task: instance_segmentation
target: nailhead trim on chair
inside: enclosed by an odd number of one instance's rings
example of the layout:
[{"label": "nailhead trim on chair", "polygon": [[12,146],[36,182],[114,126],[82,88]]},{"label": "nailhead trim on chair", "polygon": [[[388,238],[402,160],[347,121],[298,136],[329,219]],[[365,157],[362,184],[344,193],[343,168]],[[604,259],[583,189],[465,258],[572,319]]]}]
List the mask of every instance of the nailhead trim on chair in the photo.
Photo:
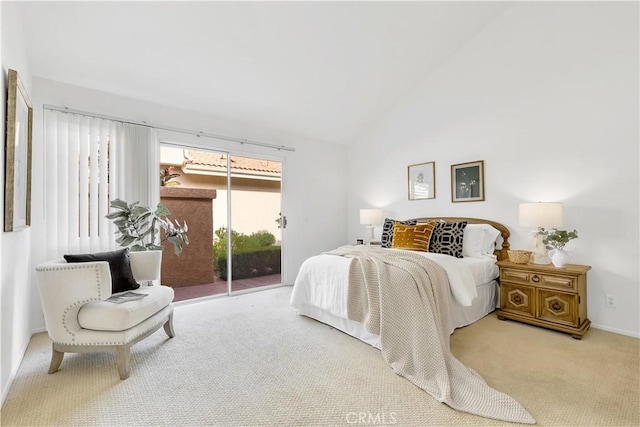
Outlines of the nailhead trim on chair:
[{"label": "nailhead trim on chair", "polygon": [[[36,271],[40,271],[44,272],[49,271],[72,270],[76,270],[92,268],[94,269],[96,276],[96,283],[100,285],[99,275],[99,271],[97,265],[95,264],[74,263],[69,265],[67,265],[60,263],[55,268],[49,267],[51,268],[44,268],[42,267],[36,268]],[[101,289],[98,285],[98,299],[94,300],[102,300]]]},{"label": "nailhead trim on chair", "polygon": [[71,337],[72,342],[75,341],[75,333],[71,332],[67,326],[67,316],[69,311],[73,308],[79,305],[83,305],[90,302],[102,300],[99,270],[97,264],[81,265],[73,265],[65,266],[64,264],[60,264],[54,268],[40,268],[35,270],[40,271],[50,271],[71,270],[75,270],[93,268],[95,272],[96,278],[95,284],[97,284],[97,289],[98,297],[84,300],[78,301],[66,308],[63,313],[62,322],[64,328]]},{"label": "nailhead trim on chair", "polygon": [[[91,268],[95,269],[96,279],[96,283],[98,286],[98,298],[91,298],[86,300],[78,301],[66,308],[63,313],[62,323],[64,328],[71,337],[71,342],[57,342],[55,343],[61,345],[84,346],[94,346],[98,345],[107,346],[114,346],[125,345],[128,343],[120,342],[109,342],[77,344],[75,342],[75,333],[73,333],[68,329],[66,321],[68,313],[70,310],[80,304],[83,305],[90,302],[102,300],[99,271],[97,265],[75,264],[66,265],[61,263],[54,268],[53,267],[45,268],[41,267],[36,269],[36,271],[48,271],[73,270]],[[135,335],[129,342],[134,340],[166,322],[168,317],[172,313],[170,313],[158,322],[156,322],[149,327]]]}]

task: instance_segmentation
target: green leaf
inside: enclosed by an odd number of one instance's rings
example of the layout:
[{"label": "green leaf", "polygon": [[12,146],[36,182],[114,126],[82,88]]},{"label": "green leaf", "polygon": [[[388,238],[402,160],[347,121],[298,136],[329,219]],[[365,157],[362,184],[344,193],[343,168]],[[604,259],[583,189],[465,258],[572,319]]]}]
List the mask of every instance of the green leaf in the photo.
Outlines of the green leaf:
[{"label": "green leaf", "polygon": [[148,208],[137,206],[131,210],[131,216],[134,218],[144,217],[144,216],[149,214],[149,212]]},{"label": "green leaf", "polygon": [[135,242],[137,240],[135,237],[128,235],[123,235],[118,239],[115,241],[121,246],[128,246]]},{"label": "green leaf", "polygon": [[128,208],[128,206],[126,202],[120,199],[116,199],[110,202],[110,207],[111,207],[123,210],[127,210]]},{"label": "green leaf", "polygon": [[176,256],[179,256],[182,252],[182,243],[180,239],[176,236],[170,236],[172,237],[168,237],[168,239],[174,246],[174,252]]},{"label": "green leaf", "polygon": [[149,234],[153,229],[152,225],[150,223],[146,222],[142,222],[138,227],[138,232],[141,236],[144,235]]},{"label": "green leaf", "polygon": [[119,228],[126,226],[127,222],[128,221],[126,217],[115,217],[118,218],[114,220],[114,225],[115,225]]},{"label": "green leaf", "polygon": [[167,217],[171,214],[169,210],[164,204],[160,203],[157,206],[155,213],[156,216],[159,217]]},{"label": "green leaf", "polygon": [[129,215],[125,212],[121,211],[116,211],[106,215],[104,216],[108,219],[125,218]]}]

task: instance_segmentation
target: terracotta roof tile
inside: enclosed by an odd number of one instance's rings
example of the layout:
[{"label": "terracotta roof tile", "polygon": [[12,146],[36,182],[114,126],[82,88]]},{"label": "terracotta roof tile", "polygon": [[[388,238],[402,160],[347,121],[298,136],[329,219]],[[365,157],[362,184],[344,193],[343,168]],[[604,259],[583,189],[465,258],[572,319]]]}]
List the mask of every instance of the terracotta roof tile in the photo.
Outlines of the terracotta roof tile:
[{"label": "terracotta roof tile", "polygon": [[[256,159],[236,156],[231,156],[231,170],[238,170],[262,172],[281,174],[281,166],[280,162],[260,159]],[[208,166],[216,168],[225,168],[227,164],[226,155],[218,153],[197,151],[188,150],[187,155],[188,159],[185,160],[185,164],[189,164],[201,166]]]}]

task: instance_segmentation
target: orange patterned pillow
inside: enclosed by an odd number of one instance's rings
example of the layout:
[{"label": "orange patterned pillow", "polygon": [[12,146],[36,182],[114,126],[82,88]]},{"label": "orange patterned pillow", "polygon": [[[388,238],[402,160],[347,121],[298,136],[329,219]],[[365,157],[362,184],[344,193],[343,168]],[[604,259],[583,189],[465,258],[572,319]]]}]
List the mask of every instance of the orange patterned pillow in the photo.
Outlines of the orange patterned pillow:
[{"label": "orange patterned pillow", "polygon": [[434,228],[436,224],[435,222],[431,222],[423,224],[413,225],[405,225],[395,221],[394,227],[392,244],[391,248],[422,251],[427,252],[429,248],[429,242]]}]

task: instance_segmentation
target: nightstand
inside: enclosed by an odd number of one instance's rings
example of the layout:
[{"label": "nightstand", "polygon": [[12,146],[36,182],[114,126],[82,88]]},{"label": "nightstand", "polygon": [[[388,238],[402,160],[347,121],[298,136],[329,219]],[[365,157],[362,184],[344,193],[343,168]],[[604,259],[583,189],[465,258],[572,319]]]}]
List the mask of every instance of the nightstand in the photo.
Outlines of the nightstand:
[{"label": "nightstand", "polygon": [[576,339],[581,339],[589,328],[591,323],[587,316],[587,298],[586,294],[587,280],[587,273],[591,268],[590,266],[569,264],[562,268],[557,268],[552,265],[518,264],[504,260],[496,263],[500,269],[500,308],[496,314],[500,320],[510,319],[570,334]]}]

